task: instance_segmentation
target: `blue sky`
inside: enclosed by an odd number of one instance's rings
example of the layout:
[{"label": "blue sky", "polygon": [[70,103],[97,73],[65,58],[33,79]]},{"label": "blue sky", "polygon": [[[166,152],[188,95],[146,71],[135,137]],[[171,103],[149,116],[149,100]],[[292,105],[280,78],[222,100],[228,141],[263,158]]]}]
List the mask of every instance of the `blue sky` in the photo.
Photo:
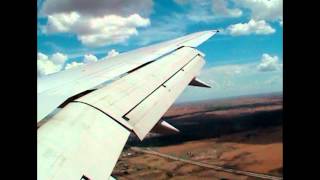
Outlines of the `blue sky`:
[{"label": "blue sky", "polygon": [[151,0],[130,1],[126,0],[110,0],[102,1],[96,0],[80,3],[75,0],[45,0],[38,2],[38,76],[40,76],[81,65],[91,61],[95,61],[110,57],[129,50],[185,35],[189,33],[211,29],[218,29],[222,31],[197,48],[206,54],[206,64],[200,76],[204,80],[212,84],[213,88],[204,90],[199,88],[189,87],[177,101],[185,101],[234,96],[241,95],[282,91],[282,35],[283,31],[282,22],[282,0],[163,0],[159,1]]}]

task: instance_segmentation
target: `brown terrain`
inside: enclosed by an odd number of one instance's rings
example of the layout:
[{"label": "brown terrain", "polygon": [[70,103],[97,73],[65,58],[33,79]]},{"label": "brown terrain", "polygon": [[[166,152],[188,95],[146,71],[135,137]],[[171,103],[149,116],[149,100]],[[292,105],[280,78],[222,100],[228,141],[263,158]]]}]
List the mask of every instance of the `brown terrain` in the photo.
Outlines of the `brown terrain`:
[{"label": "brown terrain", "polygon": [[260,178],[237,174],[209,168],[147,153],[136,151],[132,147],[155,152],[196,162],[238,170],[272,175],[278,177],[282,176],[283,147],[282,142],[282,94],[268,94],[270,95],[249,96],[226,99],[197,102],[191,103],[177,104],[170,108],[163,118],[165,120],[180,130],[179,134],[165,135],[152,134],[141,143],[135,136],[130,137],[128,142],[112,174],[119,179],[258,179]]}]

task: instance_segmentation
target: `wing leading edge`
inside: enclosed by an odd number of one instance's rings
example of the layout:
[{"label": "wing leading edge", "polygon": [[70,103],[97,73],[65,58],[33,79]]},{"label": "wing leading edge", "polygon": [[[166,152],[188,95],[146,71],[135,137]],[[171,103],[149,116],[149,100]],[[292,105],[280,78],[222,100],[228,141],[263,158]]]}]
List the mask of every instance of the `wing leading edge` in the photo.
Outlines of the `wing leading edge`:
[{"label": "wing leading edge", "polygon": [[[110,175],[125,144],[130,133],[134,132],[142,141],[147,134],[159,121],[163,115],[187,86],[192,82],[199,73],[204,63],[203,54],[194,48],[183,46],[182,46],[152,62],[127,74],[121,78],[105,86],[74,100],[65,106],[64,108],[38,129],[38,179],[69,179],[80,178],[84,176],[94,179],[104,179]],[[204,36],[199,36],[200,40],[193,39],[194,43],[203,41]]]}]

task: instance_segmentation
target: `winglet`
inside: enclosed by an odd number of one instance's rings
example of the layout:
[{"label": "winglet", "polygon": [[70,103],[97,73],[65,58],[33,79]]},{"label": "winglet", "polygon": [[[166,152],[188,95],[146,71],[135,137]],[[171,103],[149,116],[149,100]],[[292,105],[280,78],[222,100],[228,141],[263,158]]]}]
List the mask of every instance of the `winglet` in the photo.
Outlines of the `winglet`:
[{"label": "winglet", "polygon": [[190,86],[194,86],[203,87],[210,88],[212,87],[208,84],[204,82],[197,78],[193,78],[193,79],[189,84]]}]

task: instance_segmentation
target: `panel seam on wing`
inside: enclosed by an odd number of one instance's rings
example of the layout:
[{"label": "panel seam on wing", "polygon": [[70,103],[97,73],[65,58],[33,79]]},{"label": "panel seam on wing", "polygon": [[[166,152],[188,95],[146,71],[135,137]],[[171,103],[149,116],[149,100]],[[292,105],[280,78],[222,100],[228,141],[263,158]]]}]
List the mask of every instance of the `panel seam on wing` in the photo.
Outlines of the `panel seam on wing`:
[{"label": "panel seam on wing", "polygon": [[117,119],[112,116],[104,111],[88,103],[80,101],[75,100],[70,103],[81,103],[89,106],[101,112],[110,118],[115,121],[120,125],[129,131],[132,132],[133,127],[130,124],[123,121]]},{"label": "panel seam on wing", "polygon": [[138,106],[145,100],[150,96],[157,90],[162,86],[166,88],[166,86],[164,84],[172,78],[180,71],[184,71],[183,67],[184,68],[185,67],[193,60],[198,56],[200,55],[200,56],[202,55],[198,54],[196,55],[189,61],[176,72],[161,84],[156,88],[149,94],[145,97],[138,103],[122,116],[122,118],[128,121],[131,120],[125,116],[129,115],[128,114]]}]

